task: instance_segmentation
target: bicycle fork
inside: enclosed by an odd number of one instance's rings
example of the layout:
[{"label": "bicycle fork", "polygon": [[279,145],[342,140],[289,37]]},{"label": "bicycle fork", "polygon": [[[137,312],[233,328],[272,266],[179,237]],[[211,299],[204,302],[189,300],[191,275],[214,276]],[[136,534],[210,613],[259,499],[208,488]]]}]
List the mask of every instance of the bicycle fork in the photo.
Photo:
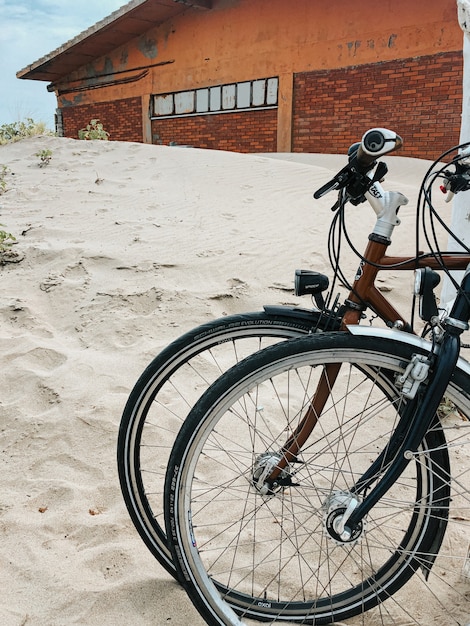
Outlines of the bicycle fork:
[{"label": "bicycle fork", "polygon": [[[364,499],[351,510],[346,512],[341,522],[345,540],[349,534],[351,537],[366,515],[398,479],[414,456],[432,423],[450,380],[460,353],[460,336],[464,330],[468,330],[468,320],[470,316],[470,270],[468,270],[462,282],[462,288],[456,299],[450,315],[444,322],[445,331],[437,354],[433,356],[432,370],[423,393],[418,392],[406,406],[399,424],[392,436],[388,447],[390,451],[380,456],[373,465],[357,482],[352,491],[356,493],[367,489],[378,469],[378,463],[391,462],[380,480]],[[408,425],[407,432],[403,432]]]},{"label": "bicycle fork", "polygon": [[434,419],[440,403],[450,380],[459,355],[460,347],[460,331],[456,332],[448,328],[438,354],[435,358],[435,363],[424,393],[417,393],[414,398],[408,402],[401,417],[399,424],[392,436],[385,452],[380,455],[365,474],[358,480],[355,486],[351,489],[352,493],[364,492],[377,477],[377,473],[381,467],[388,466],[379,482],[371,490],[350,512],[347,519],[341,519],[342,539],[347,541],[349,536],[353,536],[367,514],[387,492],[398,479],[415,455]]}]

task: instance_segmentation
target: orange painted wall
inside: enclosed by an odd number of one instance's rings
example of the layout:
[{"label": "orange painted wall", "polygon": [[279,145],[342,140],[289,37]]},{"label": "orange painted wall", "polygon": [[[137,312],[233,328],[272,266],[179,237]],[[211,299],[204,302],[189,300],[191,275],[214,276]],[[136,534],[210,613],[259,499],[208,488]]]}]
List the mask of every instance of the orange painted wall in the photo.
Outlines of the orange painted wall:
[{"label": "orange painted wall", "polygon": [[[279,104],[277,116],[277,150],[290,150],[292,137],[292,92],[295,74],[345,68],[451,52],[461,52],[463,37],[457,18],[456,0],[334,0],[328,3],[323,0],[214,0],[213,9],[209,11],[190,9],[178,18],[156,27],[106,56],[79,70],[57,85],[59,107],[65,110],[70,107],[83,106],[88,113],[94,104],[142,97],[142,132],[144,141],[152,141],[152,128],[148,118],[150,95],[272,76],[280,77]],[[78,87],[139,75],[146,74],[134,82],[79,91],[73,91]],[[116,74],[128,70],[136,72]]]},{"label": "orange painted wall", "polygon": [[361,0],[355,3],[348,0],[335,0],[328,3],[322,0],[215,0],[212,11],[189,10],[180,18],[148,31],[144,37],[138,37],[109,56],[98,60],[69,78],[79,78],[97,73],[123,70],[166,62],[170,64],[151,68],[147,77],[136,83],[85,92],[71,98],[66,96],[60,99],[61,104],[126,98],[141,93],[158,93],[282,74],[340,67],[425,55],[462,48],[462,33],[458,24],[455,0]]}]

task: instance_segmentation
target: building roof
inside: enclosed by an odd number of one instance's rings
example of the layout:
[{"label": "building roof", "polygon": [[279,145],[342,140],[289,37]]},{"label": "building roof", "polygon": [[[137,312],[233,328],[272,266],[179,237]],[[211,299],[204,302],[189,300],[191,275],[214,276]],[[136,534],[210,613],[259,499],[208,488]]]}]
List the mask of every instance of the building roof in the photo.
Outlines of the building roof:
[{"label": "building roof", "polygon": [[80,67],[108,53],[136,36],[143,34],[151,28],[182,13],[190,8],[199,9],[212,9],[212,0],[132,0],[126,4],[55,50],[17,72],[17,78],[52,82],[56,81]]}]

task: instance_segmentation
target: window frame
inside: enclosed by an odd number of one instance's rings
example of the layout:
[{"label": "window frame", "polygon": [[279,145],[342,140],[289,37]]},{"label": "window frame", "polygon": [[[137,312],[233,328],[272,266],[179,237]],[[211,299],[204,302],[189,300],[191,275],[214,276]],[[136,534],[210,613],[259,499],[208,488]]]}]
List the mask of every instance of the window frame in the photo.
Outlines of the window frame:
[{"label": "window frame", "polygon": [[[214,115],[246,111],[252,111],[278,108],[279,92],[279,77],[273,76],[272,77],[255,79],[197,88],[151,95],[151,120],[207,115]],[[187,101],[188,106],[184,108]]]}]

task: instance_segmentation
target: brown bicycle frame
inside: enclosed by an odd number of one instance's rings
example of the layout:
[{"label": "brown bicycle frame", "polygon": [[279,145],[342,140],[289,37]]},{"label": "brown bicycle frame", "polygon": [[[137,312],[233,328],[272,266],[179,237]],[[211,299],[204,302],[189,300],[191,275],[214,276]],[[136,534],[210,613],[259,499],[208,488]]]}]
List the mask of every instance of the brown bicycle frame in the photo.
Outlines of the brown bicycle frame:
[{"label": "brown bicycle frame", "polygon": [[427,267],[437,270],[443,269],[440,260],[448,270],[465,270],[470,262],[470,255],[464,254],[453,254],[449,253],[443,254],[439,260],[432,256],[419,258],[399,257],[389,257],[385,253],[390,242],[386,240],[380,241],[371,234],[362,262],[348,298],[349,302],[356,304],[360,308],[347,311],[343,318],[343,329],[348,325],[359,323],[362,310],[369,307],[388,325],[393,326],[398,322],[401,327],[408,327],[407,323],[375,286],[375,279],[379,271],[384,269],[405,270],[414,270],[418,268]]},{"label": "brown bicycle frame", "polygon": [[[358,325],[364,310],[370,307],[388,326],[406,329],[411,328],[410,326],[375,286],[375,280],[379,271],[384,269],[405,270],[414,270],[421,267],[427,267],[438,270],[443,268],[440,262],[432,256],[419,258],[399,257],[392,257],[385,254],[391,242],[379,236],[371,234],[365,253],[346,303],[346,311],[342,319],[341,331],[346,331],[348,325]],[[325,405],[340,369],[340,364],[333,363],[325,366],[314,396],[304,416],[295,430],[282,448],[282,457],[267,479],[274,483],[286,466],[297,458],[298,453],[312,432]],[[440,259],[448,270],[465,270],[470,262],[470,255],[446,253],[441,255]]]}]

